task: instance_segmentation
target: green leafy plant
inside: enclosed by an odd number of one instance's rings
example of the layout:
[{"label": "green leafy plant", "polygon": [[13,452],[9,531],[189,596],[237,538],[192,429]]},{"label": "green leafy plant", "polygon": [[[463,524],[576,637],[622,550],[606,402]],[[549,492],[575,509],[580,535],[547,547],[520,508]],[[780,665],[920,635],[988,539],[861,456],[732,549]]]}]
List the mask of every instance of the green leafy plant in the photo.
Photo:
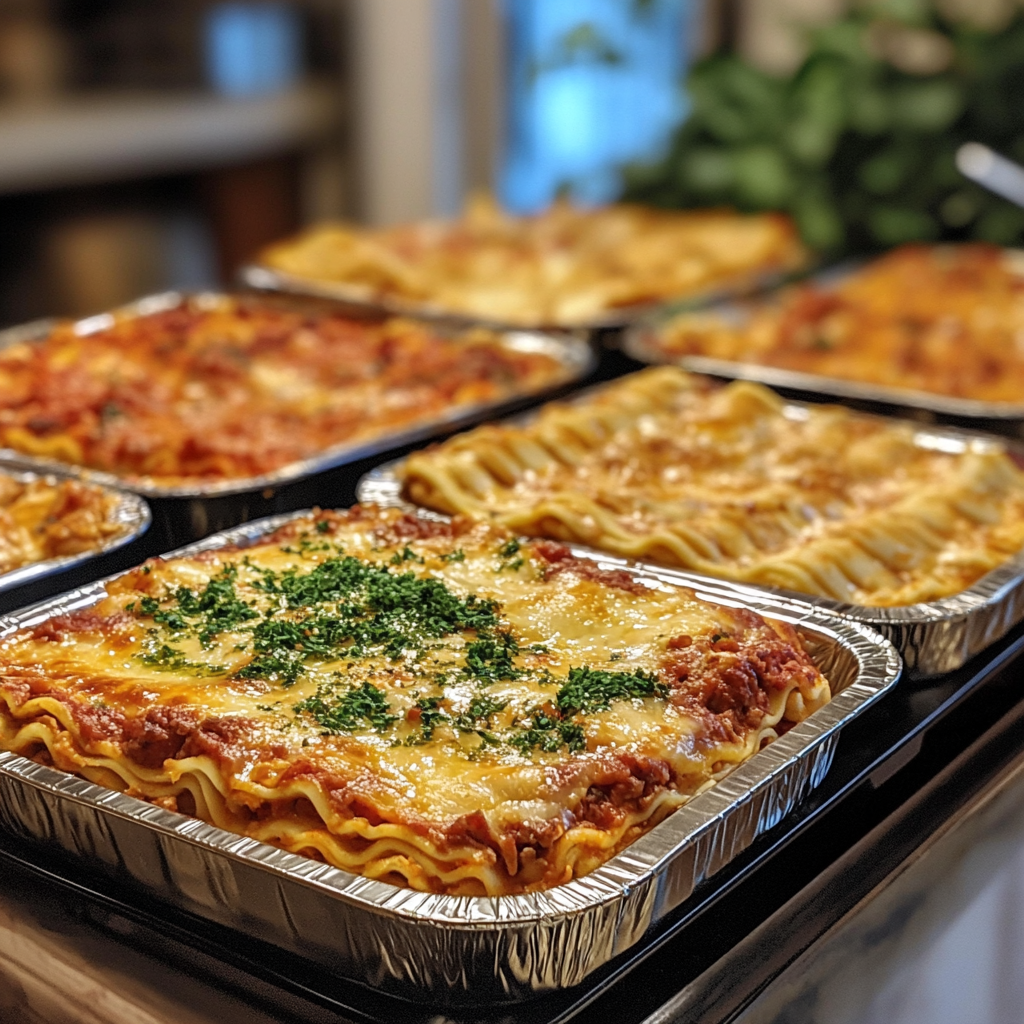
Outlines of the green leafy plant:
[{"label": "green leafy plant", "polygon": [[976,238],[1003,244],[1018,242],[1024,230],[1024,212],[965,180],[955,168],[955,150],[966,141],[979,141],[1015,159],[1024,160],[1024,12],[1010,0],[935,0],[885,0],[856,6],[841,19],[812,33],[806,59],[790,78],[767,75],[733,53],[719,52],[694,65],[687,81],[692,110],[659,163],[627,168],[625,198],[665,207],[725,205],[749,211],[773,209],[790,212],[809,246],[834,253],[867,251],[912,240]]}]

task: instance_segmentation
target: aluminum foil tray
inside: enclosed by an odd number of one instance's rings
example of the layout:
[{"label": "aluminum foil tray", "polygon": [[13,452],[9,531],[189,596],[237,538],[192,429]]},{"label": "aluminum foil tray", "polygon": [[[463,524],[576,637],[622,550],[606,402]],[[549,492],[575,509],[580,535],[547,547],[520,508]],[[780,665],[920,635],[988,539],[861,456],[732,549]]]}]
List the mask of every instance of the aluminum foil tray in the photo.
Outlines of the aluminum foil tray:
[{"label": "aluminum foil tray", "polygon": [[[133,479],[0,448],[0,459],[9,464],[45,472],[58,471],[100,485],[125,489],[154,499],[205,499],[249,493],[261,494],[324,471],[445,434],[521,404],[526,400],[544,397],[585,377],[596,365],[593,351],[585,340],[570,335],[558,336],[534,331],[516,330],[503,332],[502,343],[512,350],[547,353],[561,365],[563,373],[539,390],[518,392],[496,402],[459,407],[438,418],[378,436],[335,445],[309,458],[257,477],[170,486],[141,478]],[[190,296],[174,291],[144,298],[126,307],[77,322],[74,329],[86,335],[109,327],[115,316],[145,316],[175,308],[188,299],[217,303],[227,296],[211,292]],[[44,339],[55,325],[53,320],[43,320],[0,331],[0,348]],[[269,296],[253,297],[256,302],[338,310],[338,304],[294,296]],[[366,310],[353,310],[353,317],[370,317]]]},{"label": "aluminum foil tray", "polygon": [[[574,985],[632,945],[709,877],[785,816],[828,773],[841,729],[896,683],[901,661],[892,646],[874,631],[800,601],[673,572],[633,566],[634,576],[658,586],[686,584],[708,600],[745,607],[793,623],[833,688],[833,700],[591,874],[545,892],[505,897],[458,897],[420,893],[354,875],[234,834],[8,753],[0,753],[0,825],[23,838],[64,849],[92,867],[134,883],[140,891],[303,956],[352,981],[422,1001],[484,1003],[511,1002]],[[0,619],[0,637],[58,614],[91,606],[104,594],[102,581]],[[252,542],[292,518],[291,514],[249,524],[182,549],[179,555]]]},{"label": "aluminum foil tray", "polygon": [[[648,317],[631,325],[622,339],[622,349],[632,358],[647,364],[674,364],[689,371],[721,378],[754,381],[768,386],[829,400],[838,399],[882,411],[902,411],[918,417],[953,423],[1024,438],[1024,403],[989,402],[826,376],[765,365],[693,355],[672,356],[660,351],[655,340],[661,323],[689,307],[677,305],[653,312]],[[749,314],[749,307],[734,300],[726,299],[709,305],[710,311],[741,324]],[[810,282],[820,284],[838,283],[861,264],[849,262],[810,277]],[[1024,251],[1010,250],[1016,254],[1024,265]]]},{"label": "aluminum foil tray", "polygon": [[[490,326],[499,329],[510,329],[507,322],[466,314],[458,314],[437,305],[376,297],[369,288],[352,284],[324,282],[287,274],[259,264],[244,266],[239,273],[240,282],[251,289],[297,295],[307,295],[336,300],[375,312],[440,320],[453,324]],[[676,312],[697,308],[778,287],[802,275],[804,270],[744,273],[730,282],[684,298],[640,303],[610,311],[603,315],[583,320],[546,325],[540,329],[559,331],[617,331],[669,307]]]},{"label": "aluminum foil tray", "polygon": [[[113,519],[124,527],[124,533],[110,538],[104,544],[92,550],[76,554],[29,563],[5,573],[0,573],[0,595],[21,587],[64,572],[98,557],[128,545],[143,535],[150,526],[151,514],[147,504],[142,498],[132,493],[116,490],[115,495],[117,502],[113,510]],[[75,475],[64,471],[53,471],[41,473],[25,469],[19,464],[0,459],[0,471],[24,484],[40,478],[56,483],[62,478],[69,478]]]},{"label": "aluminum foil tray", "polygon": [[[899,607],[871,607],[757,585],[743,585],[747,589],[793,597],[872,627],[890,640],[902,656],[909,674],[919,679],[954,671],[1002,637],[1024,617],[1024,550],[958,594],[934,601]],[[400,478],[401,461],[388,463],[370,471],[357,485],[358,501],[394,507],[414,508],[403,496]],[[956,428],[921,426],[914,437],[918,445],[954,452],[965,450],[969,444],[1008,448],[1017,460],[1024,460],[1024,447]],[[793,402],[792,408],[798,417],[805,407]],[[608,385],[599,385],[580,394],[594,393]]]}]

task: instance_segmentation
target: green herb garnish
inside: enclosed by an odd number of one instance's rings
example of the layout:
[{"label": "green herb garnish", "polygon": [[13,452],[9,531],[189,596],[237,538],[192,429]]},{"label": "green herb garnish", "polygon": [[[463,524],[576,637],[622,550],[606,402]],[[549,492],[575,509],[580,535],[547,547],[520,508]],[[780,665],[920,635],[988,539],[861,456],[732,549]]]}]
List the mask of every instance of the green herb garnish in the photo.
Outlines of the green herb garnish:
[{"label": "green herb garnish", "polygon": [[638,669],[630,673],[601,670],[583,667],[570,668],[566,682],[560,688],[556,697],[556,705],[560,714],[566,717],[581,713],[585,714],[608,710],[613,701],[627,699],[666,695],[668,691],[655,674]]},{"label": "green herb garnish", "polygon": [[309,713],[326,733],[331,735],[356,731],[362,728],[370,728],[382,734],[397,720],[398,716],[391,714],[386,692],[367,682],[338,695],[333,684],[320,684],[315,695],[295,704],[296,711]]},{"label": "green herb garnish", "polygon": [[466,650],[466,674],[476,679],[480,685],[489,685],[500,680],[509,680],[517,678],[521,674],[514,664],[514,658],[521,652],[518,643],[509,631],[497,630],[468,644]]}]

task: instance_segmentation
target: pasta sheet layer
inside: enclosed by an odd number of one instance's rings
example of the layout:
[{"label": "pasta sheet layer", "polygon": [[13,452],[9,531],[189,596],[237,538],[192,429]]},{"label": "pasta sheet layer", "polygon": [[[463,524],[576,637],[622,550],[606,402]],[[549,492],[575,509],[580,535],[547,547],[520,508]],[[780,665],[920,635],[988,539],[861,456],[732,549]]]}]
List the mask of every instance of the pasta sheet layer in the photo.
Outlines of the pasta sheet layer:
[{"label": "pasta sheet layer", "polygon": [[998,442],[973,442],[960,452],[921,442],[913,425],[856,414],[839,407],[792,408],[759,384],[738,383],[716,390],[676,368],[664,367],[633,375],[574,405],[547,405],[529,426],[485,426],[410,457],[403,472],[406,495],[423,506],[485,518],[529,535],[582,542],[619,554],[690,568],[730,579],[776,586],[862,605],[899,607],[959,593],[1024,547],[1024,476]]}]

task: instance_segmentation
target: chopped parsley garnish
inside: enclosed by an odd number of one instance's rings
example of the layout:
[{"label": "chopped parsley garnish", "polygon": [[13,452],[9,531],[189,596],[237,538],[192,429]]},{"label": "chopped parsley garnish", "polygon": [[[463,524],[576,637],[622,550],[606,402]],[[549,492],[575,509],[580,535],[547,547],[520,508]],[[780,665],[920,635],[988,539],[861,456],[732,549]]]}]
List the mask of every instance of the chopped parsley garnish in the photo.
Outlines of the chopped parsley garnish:
[{"label": "chopped parsley garnish", "polygon": [[516,557],[521,550],[521,546],[518,540],[512,538],[503,544],[498,550],[498,552],[502,559],[495,571],[500,572],[506,569],[515,572],[519,570],[524,564],[524,559],[521,557]]},{"label": "chopped parsley garnish", "polygon": [[331,531],[331,523],[326,520],[321,520],[316,523],[316,529],[318,533],[325,534]]},{"label": "chopped parsley garnish", "polygon": [[242,624],[259,617],[259,613],[239,598],[235,589],[238,567],[229,564],[198,593],[187,587],[179,587],[171,591],[168,599],[169,607],[160,608],[162,603],[151,597],[143,597],[138,603],[138,611],[143,615],[152,616],[154,621],[175,633],[195,632],[204,648],[209,645],[217,634],[235,629]]},{"label": "chopped parsley garnish", "polygon": [[449,563],[459,563],[464,562],[466,557],[465,552],[461,549],[457,549],[449,553],[443,554],[440,556],[442,561]]},{"label": "chopped parsley garnish", "polygon": [[440,709],[442,698],[437,696],[421,699],[414,705],[420,712],[419,726],[423,741],[429,741],[433,736],[434,731],[439,725],[449,723],[451,718]]},{"label": "chopped parsley garnish", "polygon": [[147,645],[147,649],[139,656],[139,660],[148,666],[158,671],[187,671],[195,675],[204,676],[215,676],[225,674],[226,670],[223,666],[190,661],[183,652],[166,644],[151,643]]},{"label": "chopped parsley garnish", "polygon": [[554,753],[566,746],[571,754],[585,750],[586,746],[585,734],[581,726],[551,715],[538,708],[533,710],[525,726],[508,738],[507,742],[524,756],[529,756],[532,750],[537,749],[546,753]]},{"label": "chopped parsley garnish", "polygon": [[556,697],[556,705],[560,713],[566,717],[581,713],[585,714],[609,710],[612,701],[655,696],[661,697],[667,694],[667,689],[658,679],[656,674],[637,669],[630,673],[609,671],[581,667],[570,668],[566,682],[561,686]]},{"label": "chopped parsley garnish", "polygon": [[336,734],[352,732],[362,728],[370,728],[380,733],[385,732],[399,717],[391,713],[386,692],[367,682],[358,687],[349,689],[339,695],[334,684],[320,684],[315,695],[295,704],[295,710],[305,712],[312,716],[326,734]]},{"label": "chopped parsley garnish", "polygon": [[422,565],[425,560],[406,545],[403,550],[392,555],[389,563],[393,565],[399,565],[410,560]]},{"label": "chopped parsley garnish", "polygon": [[466,650],[466,674],[476,679],[480,685],[486,686],[501,680],[513,680],[521,674],[512,660],[521,652],[518,643],[509,631],[498,630],[468,644]]},{"label": "chopped parsley garnish", "polygon": [[631,673],[610,672],[584,667],[570,668],[567,678],[555,696],[555,709],[534,708],[518,730],[506,741],[526,757],[535,749],[551,754],[565,747],[573,754],[587,748],[583,726],[570,720],[575,716],[608,710],[614,701],[651,696],[666,696],[667,690],[655,674],[637,670]]},{"label": "chopped parsley garnish", "polygon": [[[666,696],[667,690],[654,673],[574,667],[562,679],[527,659],[552,653],[545,643],[526,645],[500,620],[498,603],[474,595],[460,596],[441,579],[402,570],[406,564],[425,561],[406,544],[385,562],[367,562],[341,553],[305,567],[292,565],[281,570],[262,568],[245,559],[222,569],[199,590],[179,585],[162,598],[141,596],[125,608],[155,623],[145,637],[138,660],[162,671],[179,671],[201,676],[227,675],[225,666],[192,662],[180,644],[186,637],[206,648],[225,633],[243,662],[233,678],[265,681],[286,688],[296,685],[313,666],[346,661],[350,671],[363,658],[379,659],[371,670],[389,676],[411,670],[430,682],[436,695],[417,699],[401,731],[392,731],[400,716],[392,712],[387,690],[368,681],[357,684],[336,674],[318,683],[314,694],[290,706],[295,716],[289,727],[304,718],[331,736],[368,729],[391,734],[394,744],[415,745],[430,742],[442,725],[460,733],[469,758],[488,748],[510,748],[524,755],[586,750],[585,715],[608,710],[615,701]],[[494,684],[529,679],[532,686],[550,684],[559,687],[542,707],[483,691]],[[467,703],[458,698],[455,711],[444,689],[470,682],[479,688]],[[519,541],[512,539],[500,546],[501,557],[521,561]],[[250,604],[237,593],[239,571],[258,598]],[[463,561],[466,554],[460,549],[441,557],[447,561]],[[260,710],[288,710],[269,701]]]},{"label": "chopped parsley garnish", "polygon": [[508,705],[508,701],[496,700],[484,695],[474,697],[466,711],[453,719],[453,723],[456,727],[465,732],[475,732],[479,731],[477,727],[482,723],[488,725],[492,716],[504,710]]}]

